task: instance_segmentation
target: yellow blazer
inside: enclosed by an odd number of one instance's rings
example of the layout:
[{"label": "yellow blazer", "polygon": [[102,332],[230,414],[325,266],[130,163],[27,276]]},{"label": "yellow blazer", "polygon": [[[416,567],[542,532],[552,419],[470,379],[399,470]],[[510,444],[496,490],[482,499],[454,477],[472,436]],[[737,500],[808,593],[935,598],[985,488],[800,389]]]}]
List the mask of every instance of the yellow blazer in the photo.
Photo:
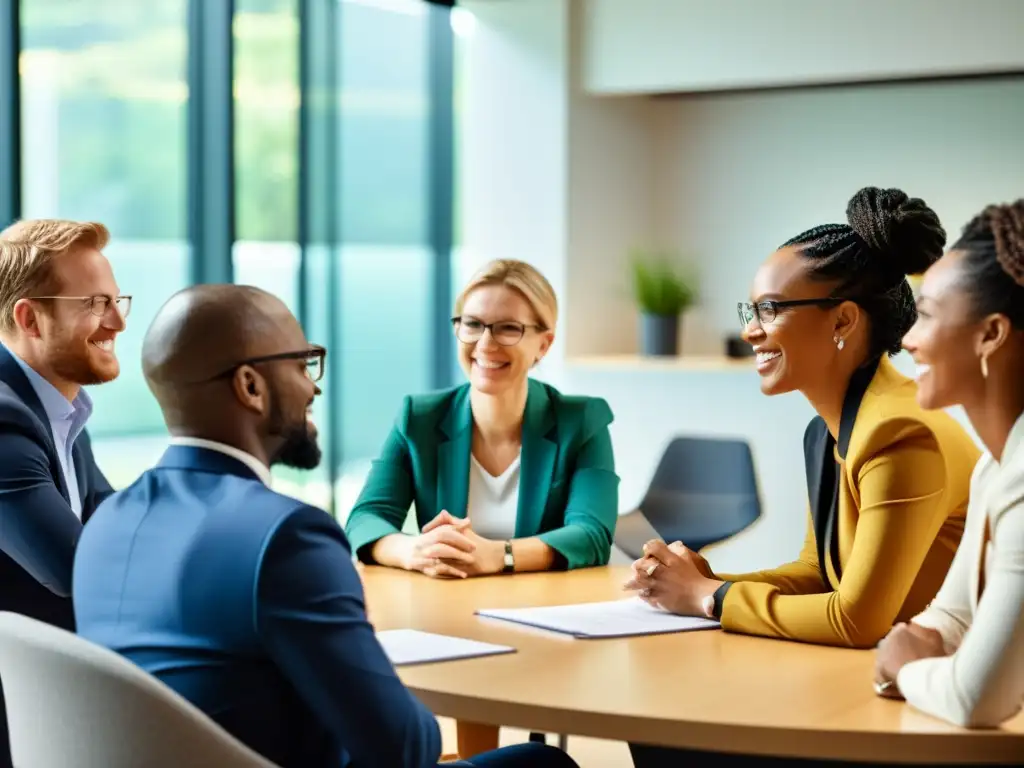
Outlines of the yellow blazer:
[{"label": "yellow blazer", "polygon": [[906,621],[923,610],[941,587],[963,534],[972,472],[982,453],[967,432],[944,411],[925,411],[916,402],[916,383],[899,373],[885,357],[854,374],[845,397],[837,440],[833,439],[820,416],[811,421],[803,437],[810,509],[807,534],[799,560],[774,569],[739,575],[718,575],[729,583],[722,604],[721,625],[729,631],[830,645],[865,648],[874,646],[897,621]]}]

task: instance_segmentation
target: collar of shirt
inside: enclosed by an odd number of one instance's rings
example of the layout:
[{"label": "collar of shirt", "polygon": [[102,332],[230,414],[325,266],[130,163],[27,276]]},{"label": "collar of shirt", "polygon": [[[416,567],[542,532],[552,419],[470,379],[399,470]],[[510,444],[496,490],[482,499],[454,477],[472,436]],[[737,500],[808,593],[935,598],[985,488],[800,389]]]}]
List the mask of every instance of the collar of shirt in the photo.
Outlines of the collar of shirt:
[{"label": "collar of shirt", "polygon": [[192,437],[172,437],[170,441],[171,445],[187,447],[203,448],[224,454],[241,462],[254,472],[264,485],[270,487],[272,482],[272,475],[269,468],[252,455],[235,447],[215,441]]},{"label": "collar of shirt", "polygon": [[22,370],[40,401],[54,431],[60,430],[66,438],[68,448],[72,445],[93,412],[93,403],[85,389],[80,387],[77,395],[74,400],[70,401],[46,379],[11,350],[5,347]]}]

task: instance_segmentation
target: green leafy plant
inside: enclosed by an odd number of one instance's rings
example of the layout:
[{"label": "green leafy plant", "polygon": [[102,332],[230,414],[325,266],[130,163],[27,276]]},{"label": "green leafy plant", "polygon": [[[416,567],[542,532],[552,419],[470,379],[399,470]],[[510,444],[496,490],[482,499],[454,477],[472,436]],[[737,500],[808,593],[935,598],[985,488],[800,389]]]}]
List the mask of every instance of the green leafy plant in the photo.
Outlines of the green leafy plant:
[{"label": "green leafy plant", "polygon": [[669,258],[662,254],[634,251],[631,258],[634,298],[640,309],[645,314],[666,316],[679,315],[695,302],[697,297],[694,277],[687,270],[675,267]]}]

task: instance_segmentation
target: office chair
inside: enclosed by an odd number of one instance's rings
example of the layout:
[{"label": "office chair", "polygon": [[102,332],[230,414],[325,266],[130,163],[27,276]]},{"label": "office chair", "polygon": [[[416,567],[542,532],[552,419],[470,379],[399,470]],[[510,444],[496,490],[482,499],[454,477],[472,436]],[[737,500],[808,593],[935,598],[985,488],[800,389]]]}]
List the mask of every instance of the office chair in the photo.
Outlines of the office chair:
[{"label": "office chair", "polygon": [[119,654],[93,644],[72,633],[18,614],[0,611],[0,672],[5,696],[13,765],[34,768],[235,768],[276,768],[273,764],[242,744],[181,696]]},{"label": "office chair", "polygon": [[694,552],[744,531],[761,516],[761,506],[753,458],[749,445],[743,440],[707,438],[679,437],[671,441],[664,452],[646,493],[638,508],[618,517],[614,545],[634,560],[641,557],[643,544],[654,537],[668,542],[681,541]]}]

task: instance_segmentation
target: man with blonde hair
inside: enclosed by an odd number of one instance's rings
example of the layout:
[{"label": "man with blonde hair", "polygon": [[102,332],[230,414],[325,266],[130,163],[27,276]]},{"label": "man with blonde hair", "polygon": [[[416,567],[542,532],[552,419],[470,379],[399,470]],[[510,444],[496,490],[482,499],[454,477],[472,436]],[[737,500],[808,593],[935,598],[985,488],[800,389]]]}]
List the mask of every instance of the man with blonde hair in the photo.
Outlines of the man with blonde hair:
[{"label": "man with blonde hair", "polygon": [[[81,386],[112,381],[120,372],[113,341],[124,328],[131,297],[121,296],[110,265],[101,252],[110,237],[104,225],[58,220],[25,220],[0,231],[0,611],[12,611],[73,631],[74,621],[70,597],[73,557],[83,523],[113,490],[97,466],[84,428],[92,410],[91,400]],[[9,761],[5,717],[0,689],[0,766]]]}]

